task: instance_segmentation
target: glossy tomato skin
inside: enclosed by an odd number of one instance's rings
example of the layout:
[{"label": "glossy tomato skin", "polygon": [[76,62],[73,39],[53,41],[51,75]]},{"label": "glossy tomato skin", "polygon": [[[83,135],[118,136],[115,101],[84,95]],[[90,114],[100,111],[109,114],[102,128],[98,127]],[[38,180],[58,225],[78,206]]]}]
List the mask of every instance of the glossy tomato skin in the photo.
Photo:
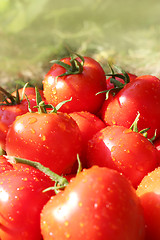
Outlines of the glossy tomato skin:
[{"label": "glossy tomato skin", "polygon": [[50,178],[49,178],[41,172],[30,167],[28,167],[23,169],[6,171],[0,174],[0,225],[1,223],[0,232],[0,239],[3,240],[36,240],[41,240],[42,238],[40,228],[40,214],[41,210],[46,203],[50,198],[53,193],[52,191],[46,192],[44,194],[43,190],[53,185],[53,183]]},{"label": "glossy tomato skin", "polygon": [[124,88],[118,92],[109,104],[103,103],[105,104],[102,108],[103,115],[102,118],[107,124],[112,125],[119,125],[124,126],[129,128],[132,125],[139,111],[140,117],[138,122],[138,126],[139,130],[145,129],[146,128],[150,128],[148,132],[148,136],[149,138],[153,137],[156,129],[157,129],[157,138],[160,134],[160,107],[159,109],[160,103],[160,81],[157,77],[149,75],[145,75],[147,76],[142,76],[138,77],[133,81],[124,86]]},{"label": "glossy tomato skin", "polygon": [[95,166],[94,168],[84,170],[74,178],[62,193],[52,197],[43,208],[41,215],[41,226],[43,238],[45,240],[62,240],[66,239],[79,240],[83,239],[88,240],[104,240],[108,239],[117,240],[128,240],[126,239],[135,240],[140,240],[144,239],[144,221],[140,202],[134,190],[126,178],[118,173],[119,172],[106,168],[100,168]]},{"label": "glossy tomato skin", "polygon": [[28,112],[28,103],[26,99],[24,99],[20,104],[9,106],[0,106],[0,144],[1,148],[5,150],[6,146],[6,136],[10,125],[13,123],[17,116],[24,114],[27,112]]},{"label": "glossy tomato skin", "polygon": [[[98,62],[93,59],[89,57],[84,57],[84,61],[83,72],[79,74],[69,75],[60,77],[62,76],[59,76],[67,71],[61,66],[57,64],[54,64],[46,75],[43,81],[44,95],[48,103],[50,103],[55,106],[60,102],[70,99],[72,96],[72,101],[65,104],[61,107],[61,111],[68,113],[78,111],[87,111],[95,113],[99,110],[102,104],[105,99],[105,94],[95,94],[101,91],[106,90],[106,81],[105,74],[103,69]],[[62,58],[61,61],[70,65],[70,58]],[[77,58],[79,61],[81,60]]]},{"label": "glossy tomato skin", "polygon": [[89,142],[88,146],[87,155],[87,163],[88,167],[96,165],[103,167],[108,167],[117,170],[122,173],[131,181],[132,185],[136,188],[144,176],[149,172],[155,169],[159,162],[159,156],[156,148],[152,144],[149,140],[139,133],[133,131],[122,126],[112,125],[114,126],[108,126],[97,133],[93,137]]},{"label": "glossy tomato skin", "polygon": [[75,121],[67,114],[59,112],[60,113],[41,113],[43,114],[35,113],[27,113],[23,115],[18,117],[14,122],[10,128],[7,135],[6,148],[7,155],[20,157],[39,162],[50,169],[58,174],[64,174],[69,173],[70,169],[74,163],[77,159],[77,155],[81,150],[81,136],[80,131]]},{"label": "glossy tomato skin", "polygon": [[76,112],[70,113],[70,115],[76,122],[80,130],[82,137],[82,149],[81,153],[80,158],[83,168],[86,167],[86,151],[88,143],[88,142],[93,136],[95,134],[102,129],[106,127],[106,124],[99,118],[95,115],[89,112],[85,111],[80,111],[82,112]]},{"label": "glossy tomato skin", "polygon": [[146,226],[146,240],[159,240],[160,238],[160,166],[153,171],[144,177],[137,189],[137,195],[140,197],[142,206],[143,207],[145,220]]}]

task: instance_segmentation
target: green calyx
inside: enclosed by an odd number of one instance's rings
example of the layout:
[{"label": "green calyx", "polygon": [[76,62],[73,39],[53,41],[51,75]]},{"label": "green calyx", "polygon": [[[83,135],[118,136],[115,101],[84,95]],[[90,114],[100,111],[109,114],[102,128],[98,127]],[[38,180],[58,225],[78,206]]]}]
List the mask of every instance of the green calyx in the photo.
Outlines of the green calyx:
[{"label": "green calyx", "polygon": [[[42,114],[43,113],[57,113],[58,110],[66,103],[72,100],[72,98],[68,99],[70,100],[65,100],[61,102],[55,107],[53,105],[49,104],[45,104],[45,102],[43,101],[39,91],[37,87],[35,87],[36,97],[36,103],[37,105],[33,107],[38,109],[38,113]],[[27,95],[26,98],[28,102],[28,106],[29,112],[32,112],[30,105],[30,102],[28,98],[27,99]],[[47,109],[50,109],[48,112]]]},{"label": "green calyx", "polygon": [[28,83],[26,83],[23,88],[22,96],[21,100],[19,94],[18,87],[16,87],[16,96],[14,96],[7,91],[1,87],[0,88],[0,106],[11,106],[20,104],[23,99],[25,90],[26,86],[27,88]]},{"label": "green calyx", "polygon": [[[109,62],[108,65],[111,71],[111,73],[107,74],[104,75],[107,76],[111,76],[110,82],[113,83],[114,87],[114,88],[107,90],[102,91],[97,93],[96,95],[103,93],[106,93],[106,101],[109,97],[109,93],[111,93],[113,96],[127,84],[131,81],[130,80],[129,76],[126,71],[125,71],[121,68],[115,65],[114,66],[114,67],[117,71],[119,73],[115,73],[114,69],[113,68]],[[123,82],[125,83],[122,83],[115,78],[117,77],[125,81]]]},{"label": "green calyx", "polygon": [[[77,56],[75,57],[74,58],[72,54],[71,56],[70,65],[63,62],[59,60],[52,60],[51,63],[60,65],[61,66],[65,68],[66,70],[66,72],[58,76],[59,77],[70,75],[72,75],[79,74],[83,72],[84,60],[84,58],[80,55],[76,53],[73,54]],[[79,57],[81,61],[81,62],[76,59],[76,57]]]},{"label": "green calyx", "polygon": [[[124,87],[124,86],[130,82],[130,80],[129,76],[126,71],[119,67],[115,65],[114,66],[114,67],[117,71],[119,73],[115,73],[115,72],[112,66],[108,63],[109,67],[111,71],[111,74],[106,74],[106,76],[111,76],[110,82],[113,83],[115,88],[119,88],[120,89]],[[116,77],[120,78],[120,79],[124,80],[124,83],[122,83],[117,80],[116,81]]]},{"label": "green calyx", "polygon": [[135,132],[139,132],[141,134],[146,138],[147,138],[152,144],[156,137],[156,131],[157,131],[156,129],[153,137],[149,139],[148,137],[148,133],[147,133],[150,128],[146,128],[141,130],[142,131],[138,131],[138,123],[140,116],[140,114],[139,111],[135,119],[130,128],[131,130]]}]

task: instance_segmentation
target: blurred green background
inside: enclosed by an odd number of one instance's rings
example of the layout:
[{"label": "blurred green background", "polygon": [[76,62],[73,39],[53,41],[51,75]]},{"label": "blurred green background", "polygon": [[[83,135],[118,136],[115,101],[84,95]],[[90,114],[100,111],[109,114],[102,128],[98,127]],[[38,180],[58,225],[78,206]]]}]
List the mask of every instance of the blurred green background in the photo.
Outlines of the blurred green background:
[{"label": "blurred green background", "polygon": [[159,0],[93,0],[61,0],[57,1],[53,0],[0,0],[0,82],[2,86],[8,84],[15,83],[17,79],[23,79],[26,81],[34,81],[41,82],[45,74],[51,66],[50,60],[68,56],[68,47],[80,54],[92,56],[101,63],[107,72],[107,62],[110,61],[138,75],[149,74],[160,76],[160,2]]}]

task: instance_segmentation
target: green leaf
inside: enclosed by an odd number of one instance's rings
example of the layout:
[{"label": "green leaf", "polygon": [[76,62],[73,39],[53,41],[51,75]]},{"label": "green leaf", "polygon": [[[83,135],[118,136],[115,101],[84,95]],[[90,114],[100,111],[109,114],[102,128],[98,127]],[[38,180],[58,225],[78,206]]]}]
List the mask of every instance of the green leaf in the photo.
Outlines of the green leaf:
[{"label": "green leaf", "polygon": [[138,132],[138,123],[140,115],[139,111],[135,119],[130,128],[132,131],[137,132]]},{"label": "green leaf", "polygon": [[57,112],[65,103],[72,101],[72,96],[69,100],[65,100],[61,102],[58,104],[57,104],[56,108]]},{"label": "green leaf", "polygon": [[70,65],[63,62],[59,60],[53,60],[49,62],[51,62],[51,63],[60,65],[61,66],[67,70],[70,71],[71,67]]},{"label": "green leaf", "polygon": [[37,107],[42,100],[42,98],[39,91],[37,87],[35,87],[36,97],[36,98]]}]

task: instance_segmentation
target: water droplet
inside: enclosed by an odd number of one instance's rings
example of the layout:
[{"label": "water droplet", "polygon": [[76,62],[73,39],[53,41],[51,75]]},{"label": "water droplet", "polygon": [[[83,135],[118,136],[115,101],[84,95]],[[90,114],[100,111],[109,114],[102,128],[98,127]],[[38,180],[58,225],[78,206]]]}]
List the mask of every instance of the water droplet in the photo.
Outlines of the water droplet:
[{"label": "water droplet", "polygon": [[66,233],[65,234],[66,238],[70,238],[70,234],[68,232]]},{"label": "water droplet", "polygon": [[65,223],[65,226],[67,226],[69,225],[68,221],[65,221],[64,225]]},{"label": "water droplet", "polygon": [[116,123],[116,122],[113,118],[112,120],[112,124],[115,125]]},{"label": "water droplet", "polygon": [[29,118],[29,124],[31,124],[37,122],[37,118],[33,117],[31,118]]},{"label": "water droplet", "polygon": [[84,227],[84,223],[81,223],[80,221],[80,227]]},{"label": "water droplet", "polygon": [[31,129],[31,132],[34,134],[37,132],[33,129]]},{"label": "water droplet", "polygon": [[43,135],[41,138],[42,141],[45,141],[46,140],[46,136]]},{"label": "water droplet", "polygon": [[22,178],[22,181],[27,181],[29,179],[25,178]]}]

